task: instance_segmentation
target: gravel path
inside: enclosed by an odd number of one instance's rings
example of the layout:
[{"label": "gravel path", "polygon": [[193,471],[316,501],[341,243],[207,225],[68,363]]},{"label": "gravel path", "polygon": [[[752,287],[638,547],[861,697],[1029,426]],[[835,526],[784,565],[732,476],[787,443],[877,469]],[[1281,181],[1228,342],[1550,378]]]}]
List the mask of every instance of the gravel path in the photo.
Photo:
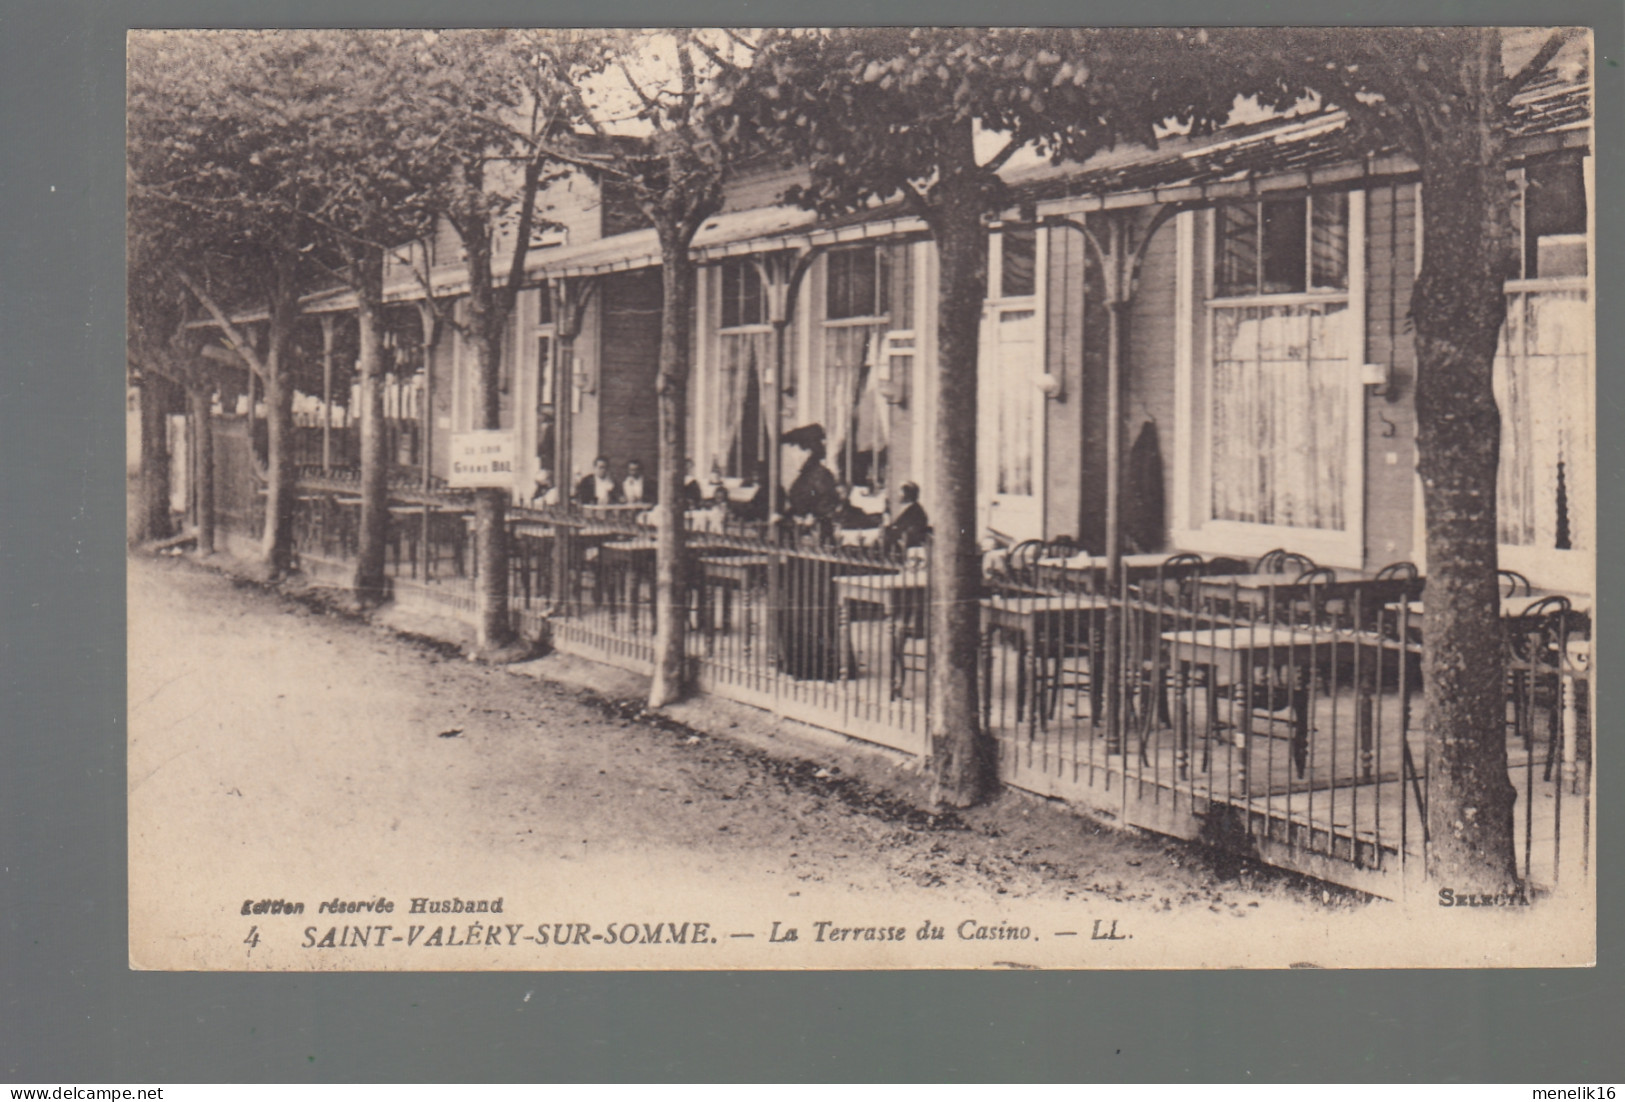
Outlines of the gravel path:
[{"label": "gravel path", "polygon": [[[1014,792],[973,811],[936,813],[925,803],[921,778],[894,759],[837,750],[809,758],[766,753],[745,739],[707,734],[614,698],[618,675],[602,674],[605,693],[475,664],[435,645],[174,557],[130,559],[129,648],[132,959],[156,967],[706,967],[710,962],[636,946],[621,957],[541,955],[533,945],[509,946],[530,956],[414,956],[385,940],[377,957],[313,951],[302,931],[363,920],[312,914],[321,900],[392,900],[391,925],[406,925],[410,897],[505,898],[506,922],[588,924],[600,936],[616,918],[709,921],[736,966],[773,966],[793,951],[768,939],[795,926],[802,942],[839,928],[942,926],[951,945],[963,923],[1077,935],[1071,951],[1132,949],[1088,934],[1119,927],[1208,931],[1207,938],[1234,938],[1249,920],[1315,929],[1330,913],[1359,907],[1347,893],[1260,868],[1218,871],[1204,852],[1180,842],[1110,829],[1058,805]],[[243,899],[304,901],[305,917],[239,915]],[[795,966],[947,963],[925,958],[860,958],[794,959]],[[1132,958],[1133,964],[1189,962],[1167,939],[1162,958]],[[1021,947],[1042,963],[1065,942]],[[432,929],[435,915],[409,919]]]}]

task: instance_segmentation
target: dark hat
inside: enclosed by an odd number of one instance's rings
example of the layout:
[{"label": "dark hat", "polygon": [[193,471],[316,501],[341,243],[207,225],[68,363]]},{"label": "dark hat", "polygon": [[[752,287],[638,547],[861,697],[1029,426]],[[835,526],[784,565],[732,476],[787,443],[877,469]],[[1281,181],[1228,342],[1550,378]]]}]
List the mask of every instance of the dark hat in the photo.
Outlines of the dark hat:
[{"label": "dark hat", "polygon": [[811,451],[824,444],[826,437],[825,431],[821,424],[813,423],[785,432],[781,438],[782,443],[802,448]]}]

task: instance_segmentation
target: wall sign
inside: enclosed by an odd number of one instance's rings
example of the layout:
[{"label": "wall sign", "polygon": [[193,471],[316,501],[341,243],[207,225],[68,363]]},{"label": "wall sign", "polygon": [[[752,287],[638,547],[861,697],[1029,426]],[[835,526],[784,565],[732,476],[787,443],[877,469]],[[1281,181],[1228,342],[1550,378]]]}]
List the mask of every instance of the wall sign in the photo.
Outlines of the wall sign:
[{"label": "wall sign", "polygon": [[451,434],[448,485],[455,487],[503,487],[512,485],[515,469],[514,433],[510,430],[485,430]]}]

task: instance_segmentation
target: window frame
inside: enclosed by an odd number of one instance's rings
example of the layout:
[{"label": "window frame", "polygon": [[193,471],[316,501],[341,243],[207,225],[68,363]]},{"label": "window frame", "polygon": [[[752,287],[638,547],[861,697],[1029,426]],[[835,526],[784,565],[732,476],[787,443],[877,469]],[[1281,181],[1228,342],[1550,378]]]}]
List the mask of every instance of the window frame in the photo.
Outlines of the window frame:
[{"label": "window frame", "polygon": [[[1547,291],[1584,292],[1592,323],[1589,381],[1587,408],[1595,413],[1596,405],[1597,338],[1596,325],[1595,181],[1593,156],[1587,155],[1580,162],[1586,219],[1586,272],[1582,275],[1527,277],[1529,248],[1526,188],[1526,166],[1521,165],[1509,171],[1509,184],[1518,189],[1514,212],[1518,251],[1518,278],[1506,280],[1502,289],[1511,311],[1514,298]],[[1564,549],[1531,545],[1503,543],[1497,540],[1498,559],[1503,566],[1525,575],[1537,586],[1583,593],[1594,593],[1597,547]],[[1589,519],[1592,538],[1599,543],[1597,485],[1595,480],[1591,489],[1593,516]],[[1497,360],[1505,354],[1505,328],[1497,344]],[[1503,419],[1502,433],[1508,430]]]},{"label": "window frame", "polygon": [[[1212,221],[1209,275],[1209,300],[1253,303],[1255,299],[1266,298],[1279,301],[1291,296],[1301,296],[1306,300],[1321,301],[1330,296],[1347,293],[1352,275],[1354,241],[1351,204],[1354,191],[1323,190],[1318,192],[1294,193],[1258,197],[1245,203],[1220,203],[1211,208]],[[1267,203],[1303,201],[1303,239],[1302,288],[1285,291],[1264,291],[1264,276],[1268,263],[1265,253],[1265,222],[1262,210]],[[1255,290],[1251,293],[1220,293],[1218,287],[1218,216],[1221,211],[1249,205],[1255,209]],[[1341,195],[1345,197],[1345,239],[1343,286],[1317,286],[1315,280],[1314,231],[1317,196]]]},{"label": "window frame", "polygon": [[[1347,190],[1347,233],[1346,288],[1238,296],[1217,294],[1218,216],[1216,206],[1177,214],[1175,381],[1176,416],[1175,473],[1170,538],[1177,547],[1205,553],[1256,556],[1282,545],[1305,554],[1323,565],[1361,569],[1364,563],[1365,495],[1365,397],[1362,374],[1367,338],[1366,314],[1365,192],[1359,188]],[[1349,330],[1345,334],[1347,420],[1342,513],[1344,528],[1335,530],[1221,519],[1213,516],[1213,355],[1217,311],[1252,306],[1290,306],[1341,303]],[[1305,241],[1306,272],[1312,271],[1312,238]],[[1312,201],[1305,216],[1312,219]]]},{"label": "window frame", "polygon": [[[882,261],[890,243],[869,242],[863,244],[832,249],[824,255],[823,320],[825,324],[839,323],[860,324],[889,318],[891,310],[889,281],[891,277],[889,261]],[[869,312],[850,312],[837,314],[832,311],[834,285],[836,273],[833,263],[838,257],[851,257],[865,252],[869,253],[872,270],[872,295]],[[844,297],[851,298],[850,292]]]},{"label": "window frame", "polygon": [[[757,265],[750,256],[726,258],[717,266],[718,332],[725,333],[758,331],[771,328],[768,288]],[[730,271],[740,272],[741,286],[735,290],[736,307],[742,308],[744,304],[744,283],[751,278],[755,280],[757,292],[756,301],[760,320],[736,320],[730,325],[728,321],[729,306],[728,277]]]},{"label": "window frame", "polygon": [[[1553,589],[1591,593],[1594,588],[1594,565],[1599,535],[1594,514],[1590,520],[1589,533],[1594,546],[1581,548],[1506,543],[1497,538],[1498,560],[1502,566],[1525,575],[1535,585]],[[1595,379],[1597,358],[1595,323],[1595,298],[1588,276],[1567,276],[1510,280],[1503,285],[1509,314],[1529,296],[1547,292],[1583,292],[1592,318],[1590,369],[1591,389],[1586,401],[1586,409],[1595,412]],[[1506,329],[1504,325],[1497,344],[1497,362],[1506,356]],[[1508,435],[1507,410],[1501,410],[1503,442]],[[1590,494],[1595,514],[1596,508],[1596,483],[1594,479]],[[1597,474],[1595,462],[1596,430],[1593,426],[1593,474]],[[1501,488],[1497,485],[1498,507]]]},{"label": "window frame", "polygon": [[[978,474],[976,482],[978,529],[997,528],[1012,536],[1042,537],[1048,529],[1049,438],[1047,398],[1037,384],[1045,369],[1048,302],[1049,233],[1043,227],[1015,225],[996,228],[988,235],[988,278],[978,339],[978,403]],[[989,386],[1017,387],[1030,403],[1031,428],[1034,434],[1029,461],[1031,486],[1025,495],[998,489],[998,458],[999,440],[986,419],[998,415],[989,395]],[[994,382],[986,369],[997,343],[998,327],[1007,314],[1030,313],[1033,330],[1033,353],[1022,377]],[[1006,293],[1004,274],[1004,234],[1032,228],[1034,243],[1033,291],[1013,296]]]}]

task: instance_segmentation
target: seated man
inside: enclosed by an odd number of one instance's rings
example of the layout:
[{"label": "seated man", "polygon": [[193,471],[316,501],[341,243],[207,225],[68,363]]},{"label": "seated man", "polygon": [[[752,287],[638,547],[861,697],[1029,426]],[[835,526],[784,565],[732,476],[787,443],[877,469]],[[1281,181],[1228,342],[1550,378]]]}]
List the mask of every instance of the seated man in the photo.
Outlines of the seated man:
[{"label": "seated man", "polygon": [[600,455],[594,461],[593,471],[581,479],[576,489],[575,498],[579,505],[601,505],[624,504],[620,484],[613,479],[608,458]]},{"label": "seated man", "polygon": [[924,545],[929,531],[928,515],[918,501],[919,488],[914,482],[905,482],[899,490],[903,507],[896,518],[886,525],[883,536],[883,547],[887,552],[892,553]]},{"label": "seated man", "polygon": [[627,465],[627,474],[621,485],[622,500],[628,504],[643,504],[652,505],[656,503],[657,487],[653,479],[646,478],[641,462],[637,460],[630,460]]}]

